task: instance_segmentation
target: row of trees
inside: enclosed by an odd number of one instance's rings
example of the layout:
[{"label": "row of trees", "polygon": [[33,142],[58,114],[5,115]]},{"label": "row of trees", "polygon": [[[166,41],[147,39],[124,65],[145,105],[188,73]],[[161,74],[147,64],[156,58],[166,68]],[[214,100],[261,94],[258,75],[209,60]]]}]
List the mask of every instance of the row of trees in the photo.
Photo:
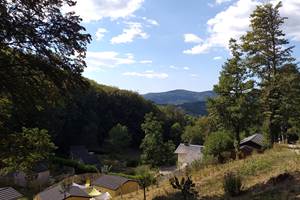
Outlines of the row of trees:
[{"label": "row of trees", "polygon": [[263,132],[266,140],[265,143],[266,147],[270,147],[279,140],[286,139],[289,134],[298,134],[300,130],[300,73],[292,54],[293,47],[289,46],[289,42],[281,28],[286,18],[280,16],[279,10],[282,5],[281,2],[276,5],[266,4],[258,6],[251,16],[250,30],[238,40],[231,39],[229,45],[232,57],[225,63],[220,75],[218,84],[213,87],[218,96],[208,102],[209,118],[215,125],[219,129],[224,129],[233,134],[234,144],[236,152],[238,153],[241,134],[248,135],[257,131]]}]

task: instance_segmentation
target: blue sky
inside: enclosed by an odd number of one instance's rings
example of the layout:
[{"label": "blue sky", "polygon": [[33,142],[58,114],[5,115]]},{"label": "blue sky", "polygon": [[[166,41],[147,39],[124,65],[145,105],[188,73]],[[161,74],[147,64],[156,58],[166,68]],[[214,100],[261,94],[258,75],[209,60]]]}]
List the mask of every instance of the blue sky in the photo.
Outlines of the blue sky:
[{"label": "blue sky", "polygon": [[[217,81],[222,65],[229,56],[227,49],[227,44],[230,37],[237,38],[246,31],[249,23],[249,13],[261,2],[257,0],[128,0],[79,0],[75,10],[84,20],[83,24],[94,39],[89,46],[86,59],[88,66],[83,75],[100,83],[134,91],[141,93],[166,91],[176,89],[184,89],[196,91],[210,90]],[[298,46],[294,54],[296,58],[300,58],[299,48],[300,44],[300,0],[283,0],[284,7],[281,9],[282,15],[290,17],[284,28],[292,44]]]}]

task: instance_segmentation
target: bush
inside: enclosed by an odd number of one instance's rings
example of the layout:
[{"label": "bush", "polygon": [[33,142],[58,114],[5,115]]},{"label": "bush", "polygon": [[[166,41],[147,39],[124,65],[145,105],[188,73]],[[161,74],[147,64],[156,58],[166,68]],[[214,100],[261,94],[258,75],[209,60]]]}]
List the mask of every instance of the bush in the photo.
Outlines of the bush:
[{"label": "bush", "polygon": [[236,196],[240,194],[242,190],[242,180],[241,176],[235,173],[229,172],[231,173],[227,173],[224,177],[224,181],[223,186],[225,194],[229,195],[230,196]]},{"label": "bush", "polygon": [[52,159],[52,163],[57,164],[63,166],[73,167],[75,169],[75,173],[77,174],[86,173],[97,173],[98,171],[96,167],[92,165],[86,165],[74,160],[62,158],[60,157],[53,157]]},{"label": "bush", "polygon": [[220,163],[223,163],[226,159],[226,155],[225,157],[226,152],[229,152],[233,150],[234,148],[233,144],[233,140],[231,134],[225,131],[219,131],[213,133],[208,136],[204,144],[205,147],[204,152],[205,156],[207,156],[209,155],[214,157],[217,158]]},{"label": "bush", "polygon": [[129,160],[126,162],[126,166],[129,167],[137,167],[139,165],[139,161],[137,160]]},{"label": "bush", "polygon": [[197,191],[195,189],[195,182],[194,184],[192,180],[190,175],[185,178],[183,176],[182,178],[179,182],[179,180],[175,175],[173,179],[172,177],[169,181],[171,185],[174,189],[180,190],[180,191],[182,195],[184,200],[191,199],[193,199],[197,197],[198,195]]}]

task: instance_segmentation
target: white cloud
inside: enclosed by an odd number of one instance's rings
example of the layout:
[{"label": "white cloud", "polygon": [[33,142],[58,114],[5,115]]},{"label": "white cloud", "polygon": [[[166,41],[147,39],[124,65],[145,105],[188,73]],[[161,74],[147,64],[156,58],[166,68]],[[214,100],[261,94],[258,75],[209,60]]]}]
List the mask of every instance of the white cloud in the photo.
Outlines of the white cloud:
[{"label": "white cloud", "polygon": [[149,19],[145,17],[142,17],[142,19],[148,23],[150,25],[155,26],[159,26],[159,24],[156,20],[152,19]]},{"label": "white cloud", "polygon": [[139,9],[144,1],[145,0],[77,0],[77,2],[76,6],[72,7],[66,7],[65,6],[64,11],[74,11],[83,18],[84,22],[88,22],[101,20],[103,18],[109,18],[113,20],[120,18],[124,18],[130,16],[132,16],[135,11]]},{"label": "white cloud", "polygon": [[[183,51],[183,53],[188,54],[201,54],[209,52],[213,48],[219,47],[224,48],[228,48],[228,43],[230,38],[238,38],[246,32],[249,28],[250,20],[249,22],[249,17],[257,5],[261,4],[261,0],[239,0],[235,3],[234,3],[223,11],[218,13],[216,16],[208,20],[207,22],[209,37],[205,39],[202,43],[198,44],[191,48]],[[288,17],[284,26],[283,29],[287,34],[288,37],[296,41],[300,41],[300,0],[283,0],[283,6],[280,11],[281,12],[281,16]],[[278,2],[278,0],[274,0],[271,2]]]},{"label": "white cloud", "polygon": [[224,58],[221,56],[217,56],[212,59],[214,60],[220,60]]},{"label": "white cloud", "polygon": [[233,1],[231,0],[216,0],[216,4],[222,4],[223,3]]},{"label": "white cloud", "polygon": [[140,63],[143,64],[150,64],[154,61],[150,60],[141,60]]},{"label": "white cloud", "polygon": [[184,42],[189,43],[200,43],[204,41],[199,37],[197,35],[190,33],[186,33],[188,34],[184,34]]},{"label": "white cloud", "polygon": [[87,66],[88,66],[87,69],[89,71],[94,70],[92,71],[99,70],[100,70],[104,68],[113,68],[119,65],[126,65],[133,64],[137,61],[134,60],[134,56],[131,54],[127,54],[121,55],[117,52],[112,51],[96,52],[92,52],[88,51],[87,54],[86,58]]},{"label": "white cloud", "polygon": [[191,77],[196,78],[198,78],[201,77],[197,74],[190,74]]},{"label": "white cloud", "polygon": [[190,70],[190,68],[188,67],[183,67],[184,70]]},{"label": "white cloud", "polygon": [[104,28],[98,28],[95,34],[96,38],[97,41],[103,40],[101,39],[104,37],[104,33],[105,33],[108,31]]},{"label": "white cloud", "polygon": [[151,79],[155,78],[160,79],[165,79],[169,77],[169,75],[165,73],[158,73],[151,70],[147,70],[149,71],[141,72],[126,72],[122,74],[125,76],[131,76],[142,77]]},{"label": "white cloud", "polygon": [[121,34],[112,38],[111,41],[112,44],[128,43],[133,42],[134,39],[137,38],[147,39],[149,36],[147,33],[142,30],[142,24],[137,22],[127,22],[127,28],[125,28]]},{"label": "white cloud", "polygon": [[178,70],[179,68],[173,65],[168,66],[172,69]]}]

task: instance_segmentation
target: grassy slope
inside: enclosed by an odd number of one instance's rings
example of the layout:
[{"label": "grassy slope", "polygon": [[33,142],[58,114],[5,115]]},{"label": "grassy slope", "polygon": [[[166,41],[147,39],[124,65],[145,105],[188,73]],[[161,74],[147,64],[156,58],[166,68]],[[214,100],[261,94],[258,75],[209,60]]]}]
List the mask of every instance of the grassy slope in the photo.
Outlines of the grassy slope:
[{"label": "grassy slope", "polygon": [[[243,176],[244,192],[241,196],[234,198],[237,199],[243,199],[247,200],[258,199],[275,199],[294,199],[300,198],[300,174],[296,171],[300,171],[300,156],[290,150],[277,147],[272,150],[268,151],[263,154],[254,155],[244,160],[234,161],[221,165],[216,165],[208,166],[202,169],[194,170],[192,173],[192,177],[196,185],[198,191],[202,199],[225,199],[222,187],[222,182],[224,174],[230,171],[238,172]],[[158,196],[165,196],[169,198],[161,198],[163,199],[180,199],[173,196],[176,192],[172,189],[167,181],[158,186],[152,186],[147,193],[148,199],[152,199]],[[286,172],[286,171],[292,173],[296,179],[292,181],[288,181],[278,185],[265,184],[270,178],[279,174]],[[133,193],[125,196],[124,200],[138,200],[143,199],[141,190],[137,193]]]}]

